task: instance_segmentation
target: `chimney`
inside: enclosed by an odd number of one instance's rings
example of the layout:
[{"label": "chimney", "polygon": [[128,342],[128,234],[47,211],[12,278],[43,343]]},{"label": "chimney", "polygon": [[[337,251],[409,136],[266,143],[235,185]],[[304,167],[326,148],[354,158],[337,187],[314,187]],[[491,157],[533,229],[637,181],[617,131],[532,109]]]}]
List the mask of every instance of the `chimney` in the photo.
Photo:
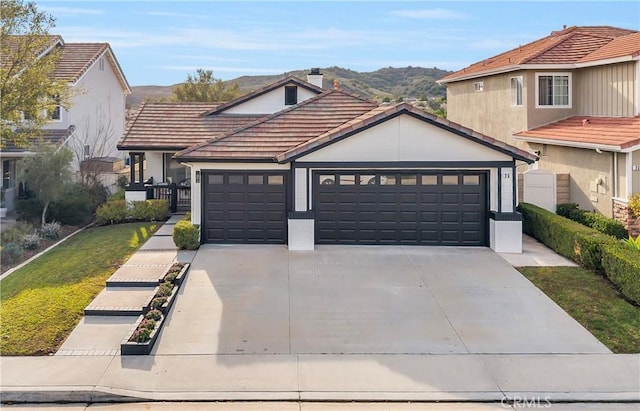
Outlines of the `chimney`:
[{"label": "chimney", "polygon": [[319,68],[312,68],[310,72],[307,75],[307,82],[321,88],[323,87],[323,74],[321,73]]}]

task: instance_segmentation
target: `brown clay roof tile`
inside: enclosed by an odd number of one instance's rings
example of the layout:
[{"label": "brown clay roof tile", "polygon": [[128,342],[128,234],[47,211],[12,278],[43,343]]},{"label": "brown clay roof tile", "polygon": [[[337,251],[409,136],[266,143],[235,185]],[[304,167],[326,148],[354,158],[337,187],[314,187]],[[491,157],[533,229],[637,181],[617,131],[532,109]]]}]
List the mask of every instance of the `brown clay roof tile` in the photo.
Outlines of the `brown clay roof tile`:
[{"label": "brown clay roof tile", "polygon": [[620,40],[620,46],[615,43],[609,47],[606,47],[616,39],[638,34],[637,31],[605,26],[586,26],[578,27],[574,26],[561,31],[553,32],[548,36],[473,64],[449,75],[439,81],[445,82],[454,81],[469,77],[479,76],[486,73],[514,70],[523,65],[532,64],[568,64],[606,59],[628,55],[633,55],[638,52],[637,47],[633,47],[634,38]]},{"label": "brown clay roof tile", "polygon": [[583,144],[614,147],[620,150],[634,146],[640,145],[640,116],[632,117],[601,117],[576,116],[526,131],[515,134],[516,138],[524,140],[544,140],[552,144],[556,144],[572,146],[578,146]]},{"label": "brown clay roof tile", "polygon": [[218,107],[221,103],[144,103],[137,112],[133,113],[127,125],[124,135],[117,146],[122,150],[165,149],[172,151],[180,150],[228,132],[263,117],[262,115],[247,115],[219,114],[215,116],[205,116],[206,113]]}]

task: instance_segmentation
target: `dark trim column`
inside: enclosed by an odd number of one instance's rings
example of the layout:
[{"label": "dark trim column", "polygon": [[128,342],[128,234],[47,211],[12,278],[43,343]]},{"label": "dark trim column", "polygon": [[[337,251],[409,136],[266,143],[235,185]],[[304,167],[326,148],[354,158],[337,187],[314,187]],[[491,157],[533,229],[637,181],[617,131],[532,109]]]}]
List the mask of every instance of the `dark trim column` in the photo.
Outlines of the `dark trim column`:
[{"label": "dark trim column", "polygon": [[[130,152],[130,182],[125,191],[145,191],[144,182],[144,172],[143,168],[144,154],[143,152]],[[138,178],[136,180],[136,173]],[[137,174],[136,172],[136,166],[137,167]]]}]

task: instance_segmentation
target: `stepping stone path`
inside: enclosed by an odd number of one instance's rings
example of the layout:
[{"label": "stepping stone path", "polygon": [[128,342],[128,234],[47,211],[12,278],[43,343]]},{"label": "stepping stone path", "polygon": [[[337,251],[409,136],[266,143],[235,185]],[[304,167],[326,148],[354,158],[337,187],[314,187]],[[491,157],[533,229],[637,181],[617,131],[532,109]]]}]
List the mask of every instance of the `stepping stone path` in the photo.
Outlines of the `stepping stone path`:
[{"label": "stepping stone path", "polygon": [[55,355],[119,355],[120,342],[154,296],[165,273],[174,262],[191,262],[195,256],[195,251],[180,251],[173,243],[172,234],[175,223],[184,217],[184,215],[173,215],[141,248],[106,281],[106,287],[84,310],[84,317]]}]

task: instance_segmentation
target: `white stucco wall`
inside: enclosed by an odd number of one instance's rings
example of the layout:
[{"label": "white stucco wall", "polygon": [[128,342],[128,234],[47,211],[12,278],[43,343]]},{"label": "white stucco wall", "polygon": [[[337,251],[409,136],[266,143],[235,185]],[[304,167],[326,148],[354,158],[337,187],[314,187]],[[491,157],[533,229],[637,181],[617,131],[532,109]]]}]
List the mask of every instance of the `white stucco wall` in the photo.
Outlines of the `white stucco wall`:
[{"label": "white stucco wall", "polygon": [[511,157],[472,141],[407,115],[402,115],[312,153],[302,157],[298,161],[443,161],[511,161]]},{"label": "white stucco wall", "polygon": [[[124,157],[124,153],[117,151],[117,142],[124,132],[125,120],[125,91],[108,59],[105,54],[94,63],[73,87],[75,95],[70,108],[62,111],[62,120],[48,124],[44,129],[66,129],[71,125],[75,126],[76,130],[74,135],[67,145],[82,158],[84,145],[92,145],[93,157]],[[104,57],[104,71],[99,70],[99,60]],[[79,164],[76,158],[73,165],[75,170],[79,169]]]},{"label": "white stucco wall", "polygon": [[[275,113],[291,106],[285,105],[285,86],[275,89],[229,109],[225,111],[226,113],[239,114],[260,114]],[[302,87],[298,87],[298,103],[313,97],[318,94]]]}]

